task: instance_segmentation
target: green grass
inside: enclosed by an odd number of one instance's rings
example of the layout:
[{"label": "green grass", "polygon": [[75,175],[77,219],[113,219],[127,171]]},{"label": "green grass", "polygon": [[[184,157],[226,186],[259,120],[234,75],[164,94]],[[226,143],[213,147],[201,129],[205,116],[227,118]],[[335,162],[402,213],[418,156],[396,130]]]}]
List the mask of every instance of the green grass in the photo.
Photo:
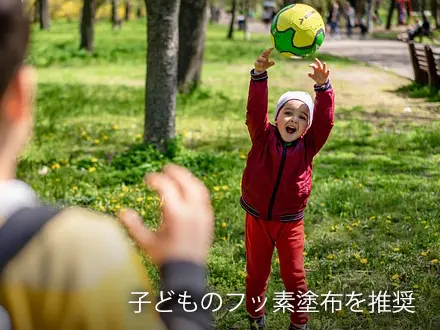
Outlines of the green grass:
[{"label": "green grass", "polygon": [[[40,80],[35,138],[20,163],[19,176],[30,183],[45,200],[65,205],[80,205],[111,214],[123,207],[133,207],[143,214],[146,224],[155,227],[158,222],[158,200],[153,192],[143,186],[142,177],[147,172],[158,170],[170,161],[190,168],[210,188],[215,214],[215,239],[208,262],[210,291],[217,291],[223,298],[224,308],[215,314],[217,329],[246,329],[247,323],[244,305],[234,312],[227,312],[237,301],[227,301],[227,293],[245,293],[244,211],[239,207],[240,183],[250,142],[244,122],[249,70],[257,54],[271,43],[266,37],[255,35],[250,42],[225,40],[226,30],[221,27],[209,27],[202,86],[192,94],[178,96],[177,117],[178,144],[171,154],[162,155],[141,143],[144,104],[145,50],[145,30],[143,22],[131,22],[118,32],[112,32],[109,24],[98,24],[96,38],[96,55],[89,55],[77,50],[78,39],[76,24],[56,23],[50,32],[36,32],[29,61],[38,67]],[[306,213],[305,224],[306,231],[305,264],[309,289],[318,294],[362,292],[367,302],[361,306],[366,313],[352,313],[345,305],[341,313],[313,312],[311,324],[314,329],[440,329],[440,264],[440,208],[440,126],[439,122],[400,121],[398,117],[389,122],[380,118],[381,109],[366,109],[358,104],[336,109],[336,124],[328,142],[315,160],[312,193]],[[306,83],[307,62],[283,60],[275,54],[276,65],[271,72],[270,93],[271,112],[278,96],[285,90],[299,88]],[[369,293],[381,291],[414,290],[416,313],[368,313]],[[288,329],[288,314],[274,313],[274,294],[283,290],[275,254],[268,292],[268,330]],[[333,71],[356,72],[361,67],[348,60],[325,57]],[[147,267],[156,287],[158,275],[156,268]],[[38,174],[45,166],[50,170],[46,175]]]},{"label": "green grass", "polygon": [[397,93],[413,98],[424,98],[432,102],[440,102],[440,90],[437,88],[431,88],[428,86],[424,86],[416,83],[412,83],[405,86],[403,86],[397,89]]}]

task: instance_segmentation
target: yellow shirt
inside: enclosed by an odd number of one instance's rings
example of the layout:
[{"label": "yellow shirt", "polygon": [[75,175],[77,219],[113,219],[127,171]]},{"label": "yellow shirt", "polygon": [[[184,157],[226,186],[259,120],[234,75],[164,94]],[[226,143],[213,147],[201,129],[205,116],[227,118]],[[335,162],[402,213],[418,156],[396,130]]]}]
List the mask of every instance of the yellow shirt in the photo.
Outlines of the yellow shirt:
[{"label": "yellow shirt", "polygon": [[[138,253],[114,219],[80,208],[68,208],[60,213],[44,227],[6,267],[0,277],[0,305],[8,312],[14,330],[136,330],[140,329],[157,330],[165,329],[155,309],[156,303],[150,284]],[[132,295],[131,292],[150,292],[145,299],[152,303],[142,305],[142,313],[135,313],[139,306],[128,301],[139,300],[139,295]]]}]

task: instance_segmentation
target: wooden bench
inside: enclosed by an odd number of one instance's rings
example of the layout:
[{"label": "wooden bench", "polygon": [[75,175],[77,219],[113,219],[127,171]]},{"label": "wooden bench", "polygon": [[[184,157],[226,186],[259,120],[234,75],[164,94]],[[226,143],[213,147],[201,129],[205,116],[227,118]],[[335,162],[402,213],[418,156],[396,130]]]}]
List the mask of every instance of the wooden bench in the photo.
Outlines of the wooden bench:
[{"label": "wooden bench", "polygon": [[410,40],[408,43],[410,54],[411,59],[414,71],[415,81],[420,84],[425,85],[432,87],[440,87],[440,50],[433,50],[430,45],[417,44]]}]

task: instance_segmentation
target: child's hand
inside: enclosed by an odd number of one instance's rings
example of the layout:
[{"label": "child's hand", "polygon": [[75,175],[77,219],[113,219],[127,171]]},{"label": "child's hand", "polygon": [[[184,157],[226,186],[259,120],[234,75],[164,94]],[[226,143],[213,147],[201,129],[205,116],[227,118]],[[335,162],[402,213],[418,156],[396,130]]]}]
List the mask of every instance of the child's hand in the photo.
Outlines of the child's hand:
[{"label": "child's hand", "polygon": [[273,62],[275,61],[270,61],[269,58],[270,54],[274,48],[273,47],[264,51],[257,59],[254,64],[255,72],[257,73],[261,73],[265,71],[269,68],[276,64]]},{"label": "child's hand", "polygon": [[313,68],[313,73],[308,72],[308,76],[315,81],[317,85],[323,85],[327,82],[330,72],[327,68],[327,66],[325,62],[323,64],[316,58],[314,63],[309,65],[309,67]]}]

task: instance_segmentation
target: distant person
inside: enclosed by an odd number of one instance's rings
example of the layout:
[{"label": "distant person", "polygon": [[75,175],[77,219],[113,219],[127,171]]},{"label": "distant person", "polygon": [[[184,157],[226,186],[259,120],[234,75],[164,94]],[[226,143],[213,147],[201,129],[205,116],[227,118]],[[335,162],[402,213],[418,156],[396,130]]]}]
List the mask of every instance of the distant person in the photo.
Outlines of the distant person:
[{"label": "distant person", "polygon": [[422,15],[422,20],[416,19],[414,24],[408,29],[406,38],[401,36],[400,37],[401,40],[406,41],[413,41],[416,37],[420,37],[421,40],[424,36],[431,37],[432,32],[430,23],[425,14]]},{"label": "distant person", "polygon": [[[158,313],[155,308],[157,303],[140,255],[114,218],[77,207],[62,210],[43,205],[30,186],[16,178],[17,159],[25,147],[32,132],[35,88],[35,73],[23,64],[30,39],[30,23],[20,0],[0,0],[0,326],[1,330],[107,330],[210,330],[211,316],[209,311],[199,307],[195,313],[186,313],[178,300],[180,294],[188,293],[199,306],[206,290],[205,279],[205,262],[211,241],[213,226],[213,214],[207,189],[193,175],[183,168],[169,165],[163,172],[150,175],[147,182],[164,199],[162,227],[156,235],[145,228],[140,217],[132,209],[122,213],[119,217],[140,247],[159,267],[164,298],[172,298],[161,305],[162,310],[172,310],[172,313]],[[175,293],[168,297],[167,292]]]},{"label": "distant person", "polygon": [[[281,274],[286,290],[296,298],[291,307],[289,330],[309,330],[307,310],[300,308],[298,296],[308,292],[304,267],[304,212],[311,192],[313,159],[325,144],[334,124],[334,93],[329,80],[329,71],[326,64],[316,59],[310,66],[313,72],[308,74],[314,84],[315,98],[302,91],[290,91],[282,94],[277,103],[273,124],[268,121],[268,71],[275,63],[269,59],[272,48],[265,51],[256,59],[250,78],[246,118],[246,123],[252,144],[242,179],[242,193],[240,204],[246,212],[245,225],[246,267],[246,307],[252,330],[259,330],[264,328],[266,321],[264,305],[274,249],[276,247],[279,254]],[[291,77],[296,80],[302,77]]]},{"label": "distant person", "polygon": [[344,14],[346,22],[347,34],[348,37],[351,38],[353,33],[353,29],[355,26],[356,16],[354,8],[352,7],[350,3],[348,3],[348,2],[344,4]]},{"label": "distant person", "polygon": [[334,1],[331,8],[330,21],[330,35],[339,38],[340,34],[339,30],[339,26],[340,14],[339,9],[340,9],[338,1]]}]

